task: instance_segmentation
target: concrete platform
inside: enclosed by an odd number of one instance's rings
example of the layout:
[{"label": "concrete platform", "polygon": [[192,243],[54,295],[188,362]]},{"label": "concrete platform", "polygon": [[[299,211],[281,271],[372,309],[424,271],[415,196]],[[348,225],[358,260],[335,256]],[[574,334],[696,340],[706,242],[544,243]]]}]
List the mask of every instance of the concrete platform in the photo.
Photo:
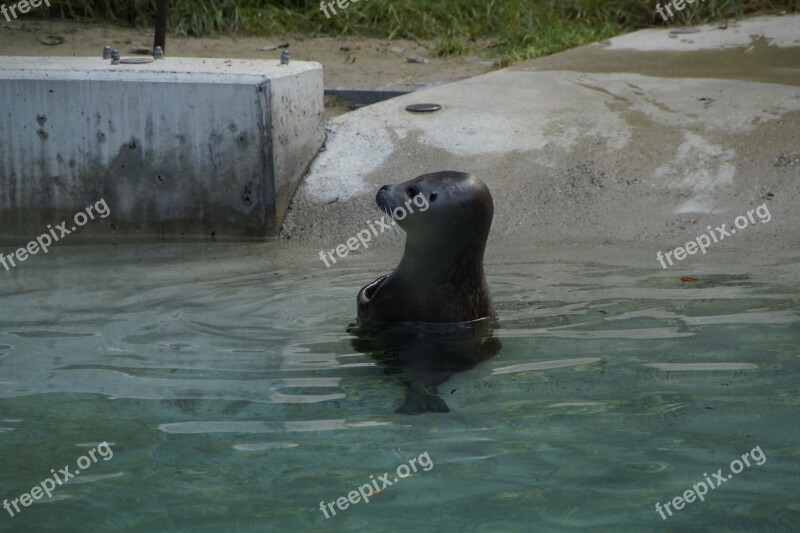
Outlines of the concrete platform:
[{"label": "concrete platform", "polygon": [[[377,218],[373,195],[382,184],[403,181],[424,173],[447,169],[475,172],[487,182],[495,198],[495,218],[489,243],[510,242],[569,244],[625,243],[643,246],[652,251],[675,248],[725,222],[730,229],[735,218],[765,202],[773,216],[769,223],[758,223],[725,240],[723,246],[750,249],[798,247],[800,239],[800,15],[729,22],[726,30],[713,25],[698,27],[698,33],[677,36],[668,30],[646,30],[518,65],[508,69],[396,98],[330,120],[328,140],[295,197],[281,235],[306,245],[312,258],[320,247],[329,249],[361,229],[369,217]],[[403,110],[408,104],[438,102],[444,110],[431,114],[412,114]],[[344,262],[358,260],[353,253]]]},{"label": "concrete platform", "polygon": [[81,235],[116,234],[259,237],[276,235],[296,185],[324,141],[322,66],[316,63],[295,61],[284,67],[273,61],[171,58],[146,64],[113,64],[99,58],[0,57],[0,235],[22,236],[26,240],[104,198],[112,214],[80,228]]}]

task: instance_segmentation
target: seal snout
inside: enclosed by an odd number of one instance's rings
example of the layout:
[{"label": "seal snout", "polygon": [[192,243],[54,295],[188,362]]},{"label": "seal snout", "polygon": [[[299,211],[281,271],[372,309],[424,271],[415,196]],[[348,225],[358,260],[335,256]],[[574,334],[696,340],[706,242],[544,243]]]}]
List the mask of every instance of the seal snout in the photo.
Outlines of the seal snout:
[{"label": "seal snout", "polygon": [[391,211],[391,208],[389,204],[389,197],[392,192],[393,185],[383,185],[378,191],[376,195],[376,203],[379,209],[387,213]]}]

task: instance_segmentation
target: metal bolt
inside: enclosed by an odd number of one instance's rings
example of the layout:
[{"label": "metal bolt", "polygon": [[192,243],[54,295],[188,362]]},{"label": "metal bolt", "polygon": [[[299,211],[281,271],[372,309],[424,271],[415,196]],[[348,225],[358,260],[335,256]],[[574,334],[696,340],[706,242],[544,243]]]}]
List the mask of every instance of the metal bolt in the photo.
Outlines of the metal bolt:
[{"label": "metal bolt", "polygon": [[284,49],[281,55],[280,62],[281,65],[288,65],[290,61],[290,55],[289,50]]},{"label": "metal bolt", "polygon": [[103,53],[102,57],[106,60],[111,59],[111,53],[112,49],[109,45],[105,45],[103,49]]},{"label": "metal bolt", "polygon": [[111,59],[112,59],[111,63],[112,65],[116,65],[120,64],[120,55],[119,51],[115,50],[111,50]]},{"label": "metal bolt", "polygon": [[155,59],[164,59],[164,54],[161,46],[155,46],[153,54]]}]

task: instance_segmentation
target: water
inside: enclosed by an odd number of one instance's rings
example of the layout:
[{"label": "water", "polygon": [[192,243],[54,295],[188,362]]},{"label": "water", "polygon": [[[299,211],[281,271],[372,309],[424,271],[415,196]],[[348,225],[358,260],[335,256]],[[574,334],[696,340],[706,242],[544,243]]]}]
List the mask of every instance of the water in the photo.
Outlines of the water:
[{"label": "water", "polygon": [[[63,246],[0,275],[0,498],[12,500],[30,489],[105,441],[114,455],[91,464],[74,479],[13,517],[0,508],[0,531],[454,531],[788,531],[800,529],[799,403],[800,345],[800,258],[777,259],[735,272],[706,265],[698,283],[680,282],[681,272],[660,270],[657,265],[615,266],[612,261],[563,259],[564,255],[514,248],[491,254],[486,267],[500,320],[494,334],[503,344],[497,356],[444,382],[438,389],[450,412],[412,416],[395,413],[406,395],[402,377],[353,349],[346,327],[355,317],[355,294],[360,287],[390,269],[395,259],[369,253],[328,271],[310,251],[273,244]],[[678,496],[758,446],[765,456],[704,496],[663,520],[654,507]],[[388,472],[393,482],[397,467],[427,454],[432,465],[341,511],[335,501]],[[337,514],[326,519],[319,502],[332,502]]]}]

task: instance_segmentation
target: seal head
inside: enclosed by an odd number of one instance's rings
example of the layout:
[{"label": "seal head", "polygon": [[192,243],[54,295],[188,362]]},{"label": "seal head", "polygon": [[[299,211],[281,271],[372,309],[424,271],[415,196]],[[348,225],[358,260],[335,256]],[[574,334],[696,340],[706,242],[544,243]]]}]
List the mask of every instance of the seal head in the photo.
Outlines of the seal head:
[{"label": "seal head", "polygon": [[[401,184],[383,186],[377,193],[376,201],[379,208],[393,215],[397,224],[407,232],[407,238],[403,257],[394,271],[375,280],[360,290],[357,297],[358,317],[360,321],[450,323],[471,321],[494,316],[494,310],[483,268],[484,251],[494,212],[493,200],[487,186],[476,176],[464,172],[445,171],[423,175]],[[412,205],[421,206],[414,199],[420,199],[420,194],[429,206],[425,209],[411,210]]]}]

